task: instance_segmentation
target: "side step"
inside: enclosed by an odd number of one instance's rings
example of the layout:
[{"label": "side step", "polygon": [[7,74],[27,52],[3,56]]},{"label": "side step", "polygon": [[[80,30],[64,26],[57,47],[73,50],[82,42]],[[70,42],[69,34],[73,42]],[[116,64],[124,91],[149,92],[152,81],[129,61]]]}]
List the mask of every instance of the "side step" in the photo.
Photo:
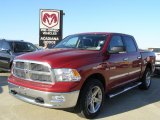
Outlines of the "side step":
[{"label": "side step", "polygon": [[121,90],[120,91],[109,94],[109,97],[112,98],[118,95],[128,91],[142,84],[143,83],[139,82],[131,86],[124,88]]}]

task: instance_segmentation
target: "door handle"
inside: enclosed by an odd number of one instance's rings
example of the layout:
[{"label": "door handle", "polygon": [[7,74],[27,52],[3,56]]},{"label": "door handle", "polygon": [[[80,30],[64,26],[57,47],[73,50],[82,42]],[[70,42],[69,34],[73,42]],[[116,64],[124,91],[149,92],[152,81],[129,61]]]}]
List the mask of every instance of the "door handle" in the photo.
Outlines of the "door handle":
[{"label": "door handle", "polygon": [[141,56],[138,56],[137,59],[141,59]]},{"label": "door handle", "polygon": [[128,58],[124,58],[123,61],[128,61]]}]

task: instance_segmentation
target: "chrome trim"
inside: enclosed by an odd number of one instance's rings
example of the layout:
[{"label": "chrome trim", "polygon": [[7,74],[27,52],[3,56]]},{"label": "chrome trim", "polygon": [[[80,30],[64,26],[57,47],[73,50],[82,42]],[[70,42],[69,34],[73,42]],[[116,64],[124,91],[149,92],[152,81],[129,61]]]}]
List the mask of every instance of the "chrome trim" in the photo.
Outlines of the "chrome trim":
[{"label": "chrome trim", "polygon": [[128,58],[124,58],[123,61],[128,61],[130,59]]},{"label": "chrome trim", "polygon": [[127,75],[128,75],[128,73],[124,73],[124,74],[117,75],[109,78],[109,80],[117,79],[118,78],[123,77]]},{"label": "chrome trim", "polygon": [[[9,93],[18,99],[19,99],[26,102],[37,105],[44,107],[53,108],[67,108],[74,107],[77,103],[77,102],[79,95],[79,90],[71,92],[62,93],[48,92],[40,91],[24,87],[20,86],[14,84],[9,82],[8,84],[9,88]],[[44,101],[44,103],[40,103],[36,101],[36,98],[42,98]],[[57,101],[52,98],[58,98],[55,96],[62,96],[62,100]],[[12,91],[18,92],[16,94],[12,94],[14,93]]]},{"label": "chrome trim", "polygon": [[123,77],[129,75],[134,74],[141,71],[141,69],[139,69],[131,72],[118,75],[110,77],[109,80],[111,80]]},{"label": "chrome trim", "polygon": [[141,69],[136,70],[128,73],[130,74],[128,75],[133,74],[134,74],[138,72],[141,72]]},{"label": "chrome trim", "polygon": [[[42,62],[30,60],[24,60],[16,59],[13,61],[13,65],[12,72],[11,72],[13,76],[18,78],[23,79],[28,81],[39,82],[47,84],[53,84],[55,82],[55,78],[52,72],[52,69],[50,65],[46,62]],[[48,67],[49,71],[49,73],[48,73],[44,71],[45,72],[40,71],[36,71],[36,73],[33,72],[33,70],[29,70],[29,65],[27,65],[27,69],[28,75],[27,73],[27,78],[30,78],[29,74],[31,73],[36,74],[42,74],[43,73],[45,75],[50,75],[51,79],[52,82],[46,82],[34,80],[30,79],[22,78],[18,76],[13,73],[13,69],[21,70],[22,71],[26,71],[26,69],[23,69],[15,67],[15,62],[24,62],[27,64],[31,63],[29,64],[33,63],[43,65]]]},{"label": "chrome trim", "polygon": [[139,56],[138,55],[137,59],[141,59],[143,57]]},{"label": "chrome trim", "polygon": [[34,74],[37,74],[42,75],[40,74],[47,75],[52,75],[50,73],[46,72],[42,72],[38,71],[28,70],[28,72],[30,72]]}]

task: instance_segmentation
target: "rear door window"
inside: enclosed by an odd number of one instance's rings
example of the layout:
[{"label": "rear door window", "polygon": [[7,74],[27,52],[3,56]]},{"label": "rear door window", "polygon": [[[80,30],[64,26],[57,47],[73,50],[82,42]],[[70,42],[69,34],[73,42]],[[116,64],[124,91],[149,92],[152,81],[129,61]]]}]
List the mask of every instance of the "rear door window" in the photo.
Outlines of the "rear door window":
[{"label": "rear door window", "polygon": [[127,36],[123,36],[124,42],[124,44],[126,48],[127,52],[136,52],[137,50],[137,48],[135,42],[132,38],[132,37]]}]

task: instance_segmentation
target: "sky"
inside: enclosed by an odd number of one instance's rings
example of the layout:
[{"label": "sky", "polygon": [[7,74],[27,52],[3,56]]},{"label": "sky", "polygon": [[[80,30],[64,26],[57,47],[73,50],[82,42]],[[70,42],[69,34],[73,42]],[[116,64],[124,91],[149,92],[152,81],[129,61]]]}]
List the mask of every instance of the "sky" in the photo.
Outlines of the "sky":
[{"label": "sky", "polygon": [[124,33],[129,34],[134,36],[140,48],[145,49],[151,47],[160,47],[160,0],[0,0],[0,38],[15,40],[23,40],[31,42],[35,44],[39,43],[39,9],[56,9],[63,10],[65,14],[63,22],[63,37],[71,34],[87,32],[113,32]]}]

